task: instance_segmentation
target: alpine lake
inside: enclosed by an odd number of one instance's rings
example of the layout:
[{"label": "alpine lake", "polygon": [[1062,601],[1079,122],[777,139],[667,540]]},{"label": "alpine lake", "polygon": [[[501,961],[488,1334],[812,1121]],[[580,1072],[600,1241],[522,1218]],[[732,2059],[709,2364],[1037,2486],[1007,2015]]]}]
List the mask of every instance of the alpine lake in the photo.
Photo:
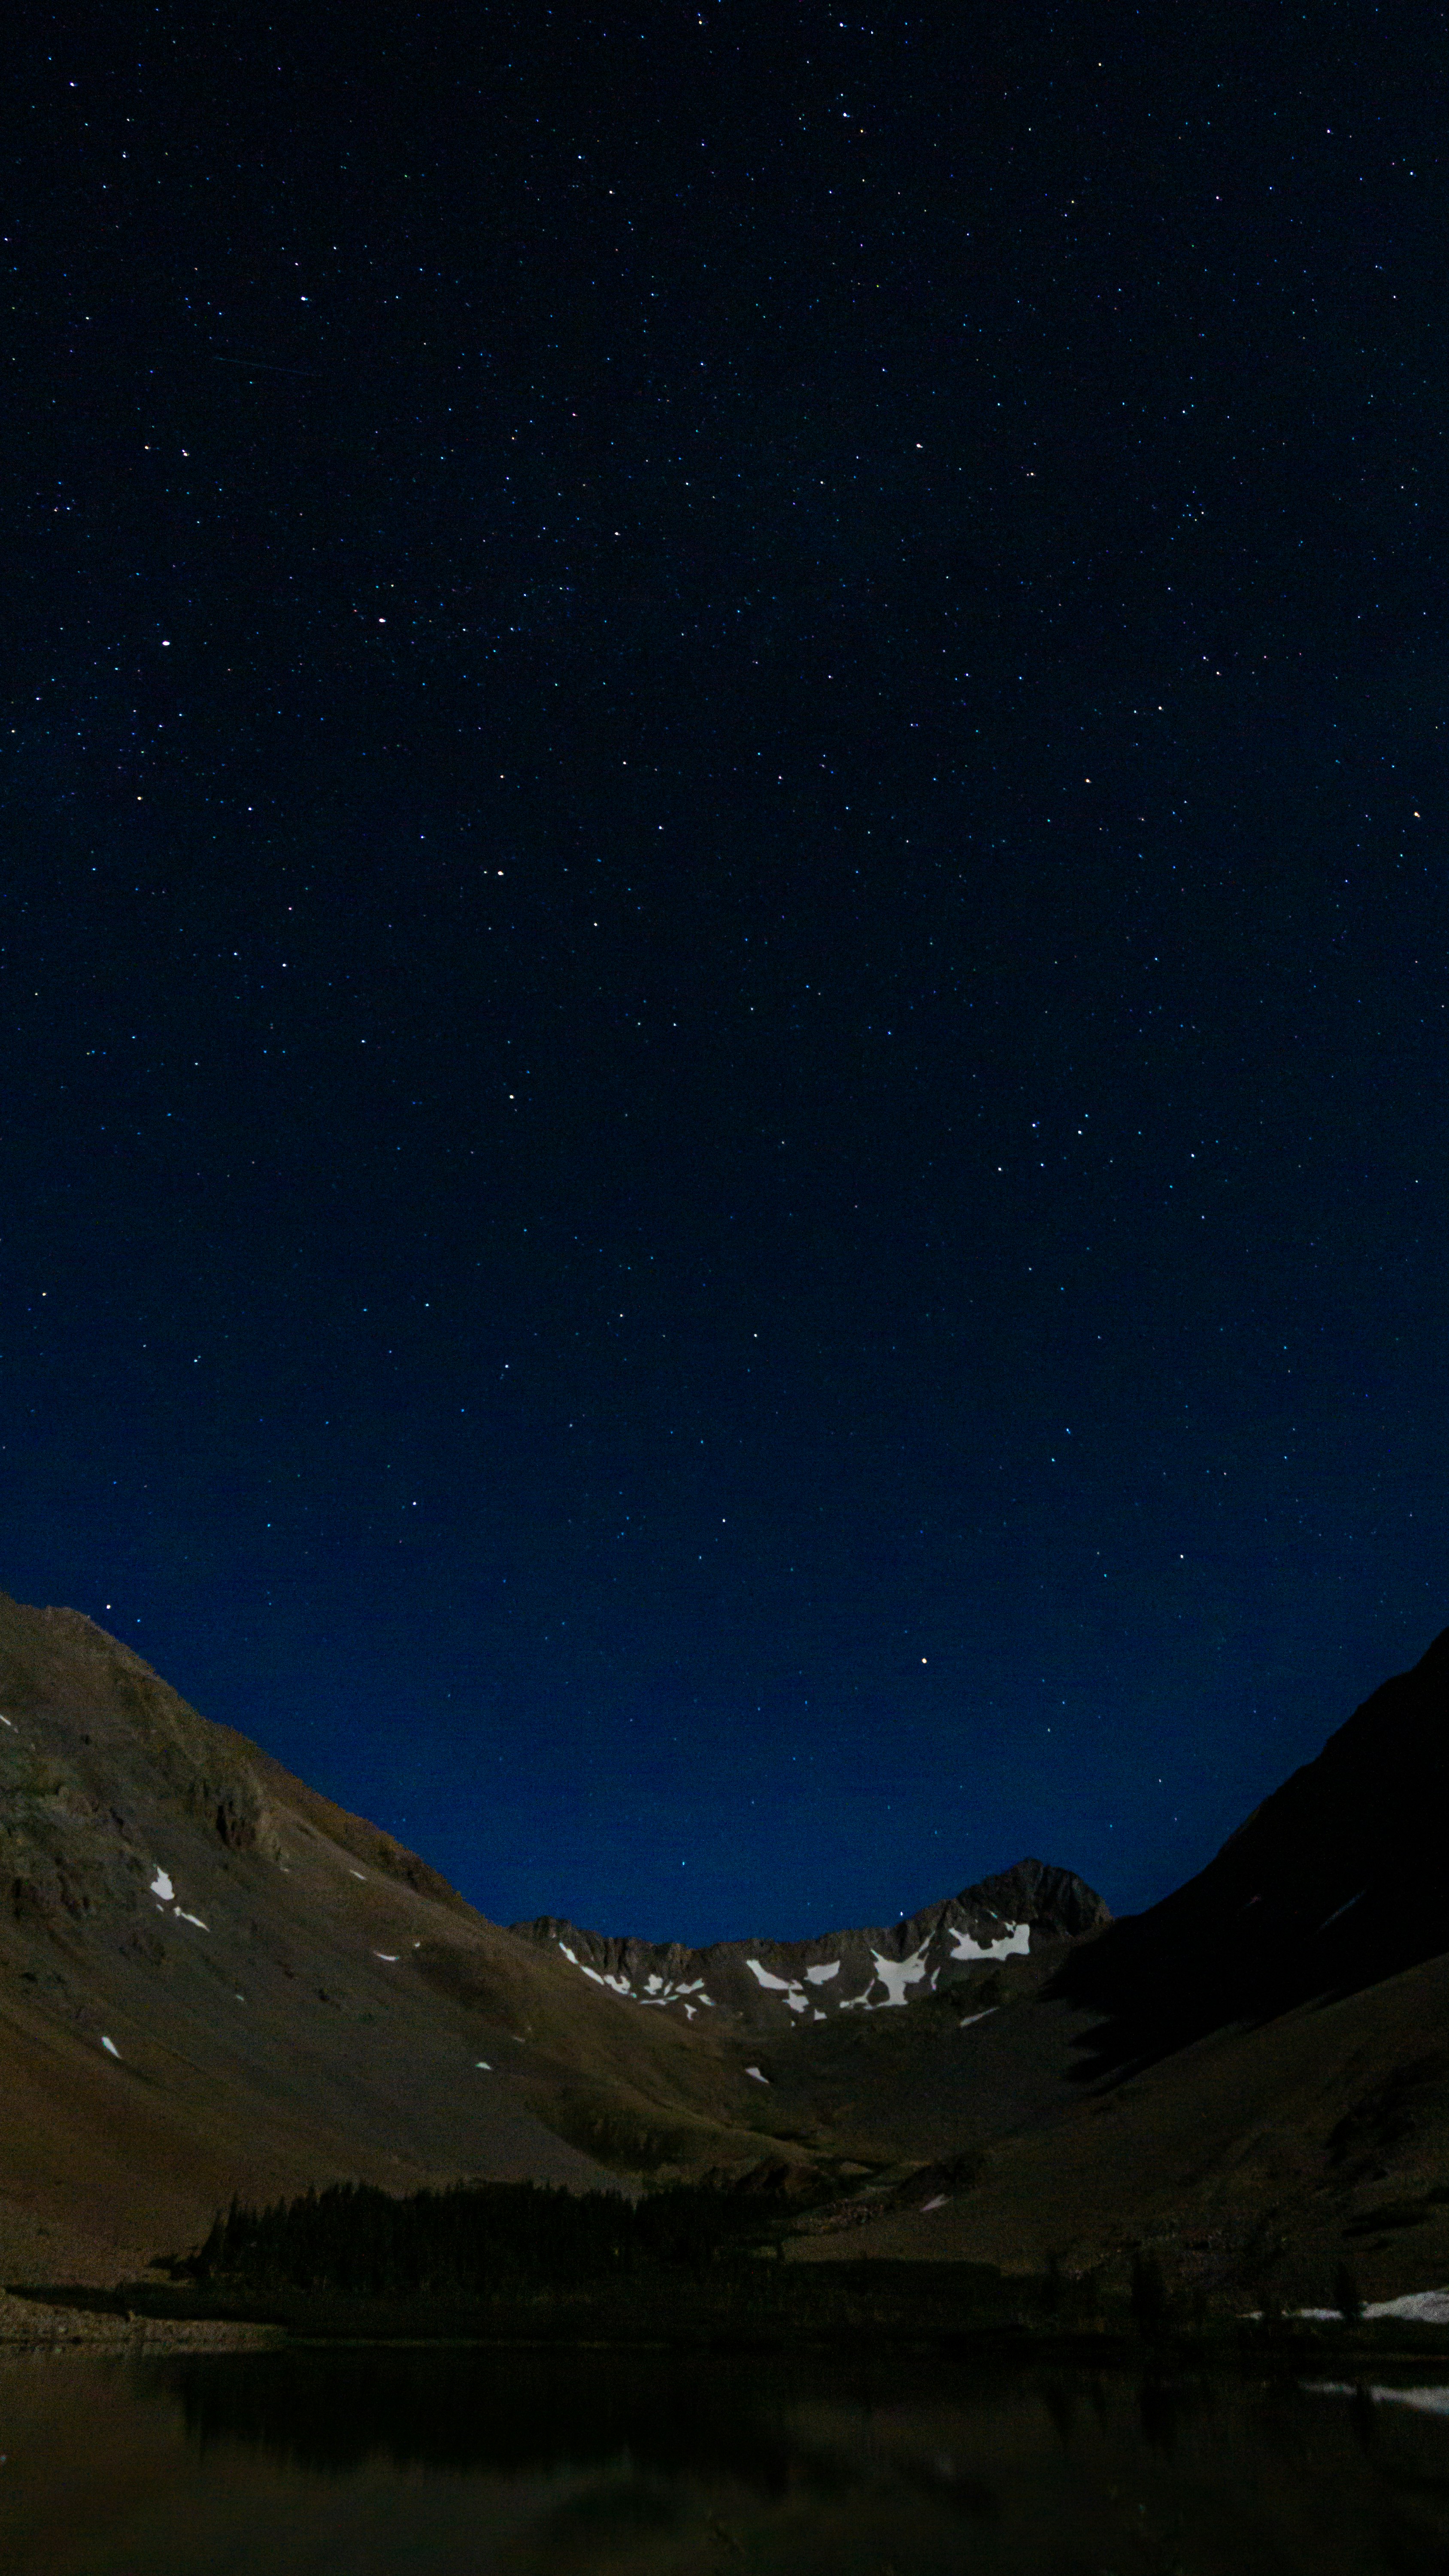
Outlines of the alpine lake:
[{"label": "alpine lake", "polygon": [[1296,2368],[1198,2369],[1189,2362],[1103,2367],[915,2348],[822,2352],[292,2345],[258,2352],[88,2355],[39,2347],[0,2361],[0,2567],[10,2576],[547,2576],[1069,2576],[1441,2576],[1449,2567],[1449,2371],[1379,2364],[1370,2375],[1311,2379]]}]

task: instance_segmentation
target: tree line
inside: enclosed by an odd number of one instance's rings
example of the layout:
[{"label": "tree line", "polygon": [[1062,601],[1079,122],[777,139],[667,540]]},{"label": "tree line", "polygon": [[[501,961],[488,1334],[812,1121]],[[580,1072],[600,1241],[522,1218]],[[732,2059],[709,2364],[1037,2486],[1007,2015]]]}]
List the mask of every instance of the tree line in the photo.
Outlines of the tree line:
[{"label": "tree line", "polygon": [[382,2298],[425,2294],[476,2297],[534,2287],[579,2288],[633,2273],[683,2269],[698,2273],[731,2250],[744,2250],[768,2232],[757,2203],[706,2184],[658,2188],[636,2202],[608,2190],[582,2193],[531,2181],[519,2183],[463,2183],[400,2197],[361,2182],[338,2184],[259,2208],[233,2200],[187,2268],[198,2281],[258,2290],[283,2288]]}]

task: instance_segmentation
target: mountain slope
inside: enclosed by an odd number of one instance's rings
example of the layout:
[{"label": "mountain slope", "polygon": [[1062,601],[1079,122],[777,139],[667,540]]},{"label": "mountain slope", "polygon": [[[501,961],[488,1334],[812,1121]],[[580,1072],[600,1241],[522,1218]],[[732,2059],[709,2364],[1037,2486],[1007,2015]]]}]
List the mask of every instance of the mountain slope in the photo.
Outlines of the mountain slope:
[{"label": "mountain slope", "polygon": [[1085,2062],[1091,2076],[1161,2058],[1226,2023],[1267,2021],[1312,1998],[1351,1994],[1449,1949],[1442,1862],[1449,1809],[1449,1631],[1443,1632],[1411,1671],[1388,1680],[1338,1729],[1315,1760],[1295,1773],[1244,1822],[1203,1871],[1145,1914],[1115,1923],[1099,1942],[1065,1959],[1053,1990],[1063,2001],[1102,2017]]},{"label": "mountain slope", "polygon": [[811,2220],[792,2251],[799,2260],[903,2259],[992,2261],[1009,2270],[1040,2270],[1054,2255],[1070,2274],[1106,2265],[1124,2279],[1133,2248],[1152,2245],[1174,2281],[1256,2298],[1269,2290],[1288,2303],[1331,2301],[1337,2266],[1345,2260],[1374,2300],[1449,2281],[1449,1955],[1439,1955],[1358,1993],[1297,2009],[1254,2028],[1222,2027],[1114,2085],[1050,2104],[1009,2132],[983,2140],[984,2153],[942,2162]]},{"label": "mountain slope", "polygon": [[[1344,2259],[1376,2299],[1449,2278],[1449,1958],[1440,1861],[1449,1819],[1449,1632],[1409,1672],[1386,1683],[1238,1829],[1204,1871],[1156,1908],[1113,1924],[1048,1967],[1028,2005],[963,2034],[974,2061],[957,2107],[959,2142],[985,2149],[809,2223],[799,2258],[922,2257],[1089,2268],[1151,2242],[1178,2278],[1322,2301]],[[1011,2119],[1012,2086],[1025,2074],[1024,2117]]]},{"label": "mountain slope", "polygon": [[737,2162],[760,2156],[761,2104],[734,2051],[710,2035],[630,2011],[476,1913],[425,1864],[373,1828],[333,1807],[234,1734],[199,1717],[136,1656],[74,1612],[29,1610],[0,1596],[0,2261],[24,2269],[69,2232],[81,2263],[188,2241],[233,2189],[261,2198],[347,2172],[405,2189],[466,2173],[607,2184],[615,2167]]}]

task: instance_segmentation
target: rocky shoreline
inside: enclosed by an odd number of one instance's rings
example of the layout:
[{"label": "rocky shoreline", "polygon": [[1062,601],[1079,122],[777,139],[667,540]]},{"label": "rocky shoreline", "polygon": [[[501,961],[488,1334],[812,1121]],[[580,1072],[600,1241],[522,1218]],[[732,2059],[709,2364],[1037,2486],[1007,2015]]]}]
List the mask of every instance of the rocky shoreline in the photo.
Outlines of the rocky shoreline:
[{"label": "rocky shoreline", "polygon": [[162,2319],[49,2305],[0,2290],[0,2357],[18,2352],[79,2350],[89,2354],[108,2351],[132,2357],[180,2352],[233,2352],[273,2348],[285,2340],[284,2330],[273,2325],[220,2319]]}]

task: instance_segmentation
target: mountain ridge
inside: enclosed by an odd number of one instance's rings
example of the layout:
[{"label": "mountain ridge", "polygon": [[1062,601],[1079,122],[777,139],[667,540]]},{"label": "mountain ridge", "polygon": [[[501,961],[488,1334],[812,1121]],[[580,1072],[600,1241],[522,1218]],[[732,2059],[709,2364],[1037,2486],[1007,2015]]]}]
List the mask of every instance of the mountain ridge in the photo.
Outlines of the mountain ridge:
[{"label": "mountain ridge", "polygon": [[646,2007],[679,2007],[690,2021],[704,2011],[720,2012],[730,2021],[778,2034],[794,2019],[825,2022],[841,2011],[898,2008],[969,1981],[979,1968],[1102,1931],[1113,1919],[1103,1899],[1073,1872],[1028,1857],[1011,1868],[919,1909],[890,1927],[851,1927],[801,1939],[727,1939],[700,1946],[598,1934],[547,1914],[508,1927],[518,1939],[558,1953],[588,1979]]}]

